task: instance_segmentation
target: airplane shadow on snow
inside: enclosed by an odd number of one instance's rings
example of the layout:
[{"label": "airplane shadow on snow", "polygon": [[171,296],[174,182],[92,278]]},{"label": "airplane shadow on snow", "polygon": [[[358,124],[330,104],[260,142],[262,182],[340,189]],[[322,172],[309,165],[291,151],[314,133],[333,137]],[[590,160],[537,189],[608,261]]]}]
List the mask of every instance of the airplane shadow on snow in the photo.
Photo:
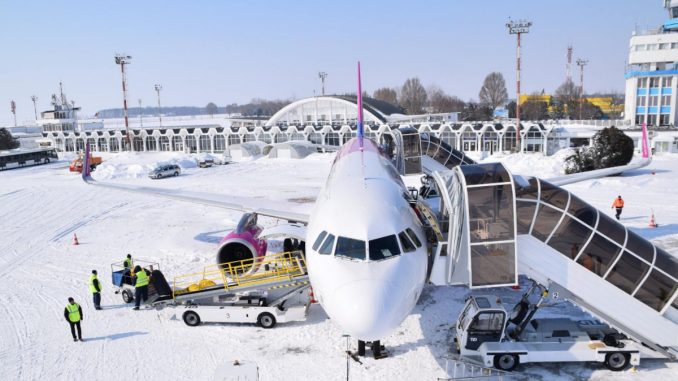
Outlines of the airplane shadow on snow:
[{"label": "airplane shadow on snow", "polygon": [[234,229],[225,229],[227,230],[222,230],[207,232],[200,233],[193,237],[196,240],[202,242],[214,244],[219,244],[226,234]]}]

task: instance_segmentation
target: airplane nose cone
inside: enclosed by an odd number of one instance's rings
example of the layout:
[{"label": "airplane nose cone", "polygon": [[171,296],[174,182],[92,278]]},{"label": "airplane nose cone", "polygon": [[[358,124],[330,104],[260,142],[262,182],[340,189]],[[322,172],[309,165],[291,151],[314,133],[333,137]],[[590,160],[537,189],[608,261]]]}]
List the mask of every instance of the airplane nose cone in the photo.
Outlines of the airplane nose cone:
[{"label": "airplane nose cone", "polygon": [[331,305],[342,307],[331,311],[327,311],[331,318],[351,336],[361,340],[372,341],[382,339],[390,334],[402,322],[408,311],[404,315],[400,306],[403,297],[401,288],[391,281],[363,280],[349,283],[340,287],[333,293]]}]

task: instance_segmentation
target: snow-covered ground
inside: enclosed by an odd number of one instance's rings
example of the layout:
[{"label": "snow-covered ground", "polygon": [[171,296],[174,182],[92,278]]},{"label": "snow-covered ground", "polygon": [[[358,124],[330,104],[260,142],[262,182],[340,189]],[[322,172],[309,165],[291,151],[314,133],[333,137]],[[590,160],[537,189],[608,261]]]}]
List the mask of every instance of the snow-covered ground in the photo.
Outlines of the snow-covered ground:
[{"label": "snow-covered ground", "polygon": [[[205,325],[191,329],[173,315],[173,309],[132,311],[113,290],[110,280],[110,263],[121,261],[127,253],[159,263],[167,277],[198,271],[205,265],[214,263],[217,241],[239,221],[239,213],[86,185],[61,162],[48,165],[0,172],[0,358],[0,379],[113,379],[142,377],[149,380],[210,379],[222,364],[238,359],[257,363],[261,380],[345,380],[346,340],[339,329],[329,321],[320,306],[313,305],[307,322],[281,325],[269,331],[252,325]],[[172,153],[126,154],[109,155],[95,174],[100,180],[244,196],[297,205],[300,210],[308,210],[330,168],[333,155],[316,154],[302,160],[262,159],[199,170],[191,157]],[[393,335],[383,340],[393,355],[386,360],[363,359],[363,366],[351,361],[351,380],[433,380],[444,375],[445,358],[453,346],[450,328],[469,290],[461,287],[428,287],[411,315]],[[627,200],[622,222],[678,256],[678,156],[657,157],[650,167],[623,176],[579,183],[567,188],[606,212],[617,193]],[[538,365],[521,366],[517,379],[566,380],[575,379],[678,380],[678,363],[644,359],[637,371],[615,373],[605,370],[600,364]],[[548,177],[557,175],[562,166],[559,157],[547,158],[535,155],[500,157],[514,172]],[[62,312],[70,295],[84,306],[83,343],[73,343]],[[176,162],[184,168],[181,177],[151,181],[144,174],[158,162]],[[103,285],[103,311],[94,311],[87,285],[91,269],[98,269]],[[564,301],[543,309],[548,314],[586,316]],[[496,289],[507,304],[517,301],[521,291]],[[659,228],[646,227],[653,208]],[[74,232],[79,236],[80,246],[71,245]]]}]

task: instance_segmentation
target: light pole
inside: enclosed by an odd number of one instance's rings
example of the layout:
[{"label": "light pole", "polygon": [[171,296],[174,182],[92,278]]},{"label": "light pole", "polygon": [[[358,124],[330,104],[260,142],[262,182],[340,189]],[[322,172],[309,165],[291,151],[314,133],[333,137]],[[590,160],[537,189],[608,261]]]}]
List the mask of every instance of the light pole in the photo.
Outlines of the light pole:
[{"label": "light pole", "polygon": [[584,66],[588,65],[589,60],[577,59],[576,63],[580,68],[580,86],[579,93],[580,97],[579,112],[579,119],[582,120],[582,111],[584,100]]},{"label": "light pole", "polygon": [[522,151],[522,147],[520,147],[520,87],[521,81],[520,77],[521,71],[521,58],[520,54],[521,42],[521,34],[525,33],[525,34],[529,33],[529,29],[532,25],[532,21],[522,20],[516,22],[509,19],[509,21],[506,25],[509,31],[509,34],[513,34],[517,35],[517,55],[516,78],[516,117],[517,121],[516,126],[516,142],[519,146],[519,150]]},{"label": "light pole", "polygon": [[139,115],[140,123],[140,127],[143,127],[142,110],[142,100],[140,99],[138,99],[139,109]]},{"label": "light pole", "polygon": [[36,121],[37,121],[37,108],[36,103],[38,99],[39,98],[35,95],[33,95],[32,94],[31,99],[34,104],[34,113]]},{"label": "light pole", "polygon": [[154,87],[157,93],[158,104],[158,108],[159,124],[160,128],[162,128],[162,124],[161,107],[160,92],[162,89],[162,85],[156,83]]},{"label": "light pole", "polygon": [[121,66],[123,98],[124,118],[126,133],[126,139],[128,150],[133,151],[133,148],[130,134],[128,118],[127,97],[127,90],[125,69],[125,65],[130,63],[132,57],[128,55],[120,54],[115,54],[115,63]]},{"label": "light pole", "polygon": [[325,78],[326,78],[328,74],[325,72],[320,72],[318,73],[320,80],[321,78],[322,85],[322,89],[321,93],[323,97],[325,94]]},{"label": "light pole", "polygon": [[14,127],[17,127],[16,110],[16,104],[14,100],[11,100],[11,105],[10,103],[11,109],[12,114],[13,112],[14,122]]}]

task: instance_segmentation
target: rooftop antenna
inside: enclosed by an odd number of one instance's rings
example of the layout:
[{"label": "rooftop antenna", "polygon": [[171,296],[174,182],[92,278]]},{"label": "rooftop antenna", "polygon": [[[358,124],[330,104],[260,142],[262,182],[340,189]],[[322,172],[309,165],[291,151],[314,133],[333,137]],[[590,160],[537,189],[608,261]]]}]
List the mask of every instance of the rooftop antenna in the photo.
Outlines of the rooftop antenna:
[{"label": "rooftop antenna", "polygon": [[115,63],[121,67],[122,81],[123,99],[124,119],[126,131],[126,142],[128,150],[133,151],[130,134],[128,118],[127,97],[127,89],[126,80],[125,65],[129,64],[132,57],[128,55],[122,54],[115,54]]},{"label": "rooftop antenna", "polygon": [[325,72],[320,72],[318,73],[320,80],[321,78],[322,86],[322,91],[321,93],[323,97],[325,94],[325,80],[328,74]]}]

